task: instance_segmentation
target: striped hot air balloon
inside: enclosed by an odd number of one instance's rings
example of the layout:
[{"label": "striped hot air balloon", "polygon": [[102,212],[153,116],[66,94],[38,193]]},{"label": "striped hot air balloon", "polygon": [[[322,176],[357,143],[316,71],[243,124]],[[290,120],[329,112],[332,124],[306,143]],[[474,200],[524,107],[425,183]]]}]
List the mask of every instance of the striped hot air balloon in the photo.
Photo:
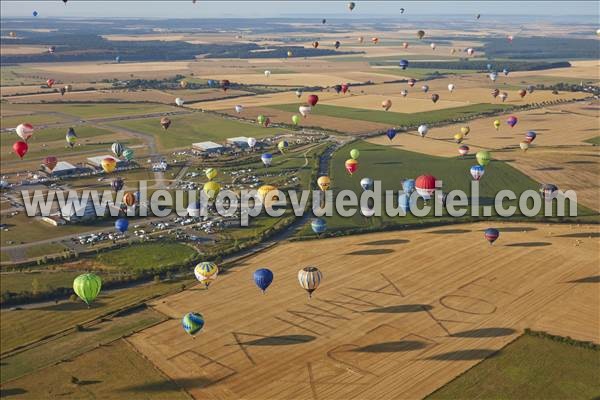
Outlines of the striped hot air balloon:
[{"label": "striped hot air balloon", "polygon": [[470,168],[471,177],[472,175],[473,180],[479,181],[483,175],[484,175],[485,171],[484,167],[480,165],[475,165]]},{"label": "striped hot air balloon", "polygon": [[313,293],[319,286],[322,279],[322,274],[320,270],[316,267],[309,266],[302,269],[298,272],[298,279],[301,287],[307,291],[310,299]]},{"label": "striped hot air balloon", "polygon": [[124,150],[125,149],[123,145],[117,142],[116,142],[112,144],[111,149],[113,153],[116,157],[121,157],[122,154]]},{"label": "striped hot air balloon", "polygon": [[211,262],[202,262],[198,264],[194,269],[194,273],[196,278],[199,282],[204,284],[207,289],[211,283],[215,280],[218,274],[218,269],[217,265]]},{"label": "striped hot air balloon", "polygon": [[184,330],[189,334],[193,336],[197,333],[202,330],[205,323],[203,315],[199,313],[190,312],[185,315],[182,320],[182,325]]},{"label": "striped hot air balloon", "polygon": [[318,235],[319,235],[327,230],[325,229],[327,229],[325,220],[324,220],[320,218],[315,218],[311,223],[311,227],[313,231],[314,232]]},{"label": "striped hot air balloon", "polygon": [[77,276],[73,282],[73,289],[76,295],[80,298],[89,306],[91,302],[93,302],[100,292],[101,288],[101,281],[100,277],[91,273],[87,273]]},{"label": "striped hot air balloon", "polygon": [[487,228],[484,232],[484,236],[485,238],[490,244],[491,245],[497,240],[499,236],[499,232],[497,229],[493,228]]}]

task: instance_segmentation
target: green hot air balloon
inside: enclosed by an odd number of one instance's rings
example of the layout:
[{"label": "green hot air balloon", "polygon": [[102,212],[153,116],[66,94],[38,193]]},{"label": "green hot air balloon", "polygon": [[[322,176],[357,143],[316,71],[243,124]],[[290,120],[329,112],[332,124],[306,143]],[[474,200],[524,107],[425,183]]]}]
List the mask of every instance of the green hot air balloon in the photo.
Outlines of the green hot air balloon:
[{"label": "green hot air balloon", "polygon": [[350,151],[350,155],[352,159],[357,160],[359,158],[360,154],[359,150],[357,149],[353,149]]},{"label": "green hot air balloon", "polygon": [[122,155],[127,161],[131,161],[132,160],[134,156],[134,152],[132,149],[128,148],[127,148],[123,151]]},{"label": "green hot air balloon", "polygon": [[299,116],[295,114],[292,117],[292,121],[294,125],[298,125],[300,121],[300,116]]},{"label": "green hot air balloon", "polygon": [[266,119],[264,115],[258,115],[257,120],[257,122],[261,125],[263,125]]},{"label": "green hot air balloon", "polygon": [[486,151],[480,151],[476,153],[476,157],[478,164],[484,167],[488,165],[491,160],[491,156],[490,152]]},{"label": "green hot air balloon", "polygon": [[101,281],[100,277],[94,274],[90,273],[86,273],[76,277],[73,283],[73,287],[75,294],[79,297],[89,306],[91,302],[93,302],[98,295],[101,289]]}]

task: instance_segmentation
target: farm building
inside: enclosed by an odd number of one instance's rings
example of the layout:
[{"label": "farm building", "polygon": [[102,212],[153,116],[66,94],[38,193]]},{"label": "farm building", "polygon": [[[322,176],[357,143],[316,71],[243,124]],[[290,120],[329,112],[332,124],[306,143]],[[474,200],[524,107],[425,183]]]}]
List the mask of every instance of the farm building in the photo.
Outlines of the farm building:
[{"label": "farm building", "polygon": [[193,150],[194,150],[205,153],[219,153],[225,150],[225,147],[217,143],[209,141],[205,141],[207,142],[203,142],[193,143],[192,146]]},{"label": "farm building", "polygon": [[117,169],[122,167],[128,163],[127,161],[121,160],[118,159],[110,155],[103,155],[99,156],[96,156],[87,158],[86,160],[87,164],[97,170],[101,170],[102,168],[101,163],[103,159],[110,158],[115,159],[117,163]]},{"label": "farm building", "polygon": [[248,142],[248,138],[243,136],[241,137],[228,138],[227,141],[228,144],[242,148],[244,148],[249,147]]},{"label": "farm building", "polygon": [[59,177],[73,175],[83,172],[88,169],[86,168],[79,167],[65,161],[59,161],[51,171],[46,165],[42,165],[42,169],[50,176],[55,177]]}]

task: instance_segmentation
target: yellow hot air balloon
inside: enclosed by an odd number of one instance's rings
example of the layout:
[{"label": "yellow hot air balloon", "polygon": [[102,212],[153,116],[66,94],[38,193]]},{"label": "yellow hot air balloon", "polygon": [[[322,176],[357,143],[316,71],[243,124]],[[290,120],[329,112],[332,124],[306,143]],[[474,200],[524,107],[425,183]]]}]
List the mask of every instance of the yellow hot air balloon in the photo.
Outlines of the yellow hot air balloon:
[{"label": "yellow hot air balloon", "polygon": [[318,178],[317,183],[319,187],[322,191],[327,191],[330,187],[331,181],[329,177],[327,176],[322,176]]},{"label": "yellow hot air balloon", "polygon": [[529,142],[527,141],[522,141],[521,143],[520,141],[520,146],[521,150],[525,152],[529,147]]},{"label": "yellow hot air balloon", "polygon": [[292,57],[293,55],[292,51],[287,51],[287,57]]},{"label": "yellow hot air balloon", "polygon": [[391,108],[392,104],[391,100],[389,99],[382,101],[381,106],[387,111]]},{"label": "yellow hot air balloon", "polygon": [[[270,207],[273,203],[278,201],[279,199],[277,195],[277,190],[278,190],[275,186],[269,185],[264,185],[259,187],[257,191],[259,196],[265,207]],[[269,194],[274,191],[276,193]]]},{"label": "yellow hot air balloon", "polygon": [[494,126],[496,130],[498,130],[501,124],[499,120],[497,118],[493,123]]},{"label": "yellow hot air balloon", "polygon": [[200,283],[204,284],[207,289],[211,283],[215,280],[218,274],[219,270],[216,264],[209,262],[202,262],[198,264],[194,269],[194,273],[196,278]]},{"label": "yellow hot air balloon", "polygon": [[109,173],[113,172],[116,168],[117,164],[117,162],[114,158],[110,157],[106,157],[108,158],[104,158],[101,162],[101,166],[104,171],[104,172]]},{"label": "yellow hot air balloon", "polygon": [[180,83],[181,88],[185,89],[186,88],[187,88],[189,84],[187,80],[181,80]]},{"label": "yellow hot air balloon", "polygon": [[205,170],[205,174],[206,176],[209,180],[213,180],[217,175],[218,174],[217,169],[213,168],[209,168]]},{"label": "yellow hot air balloon", "polygon": [[210,201],[215,200],[217,196],[220,191],[221,187],[218,183],[213,181],[208,181],[210,182],[205,183],[203,187],[203,190]]},{"label": "yellow hot air balloon", "polygon": [[454,141],[459,144],[463,141],[464,137],[465,136],[461,133],[458,133],[454,135]]},{"label": "yellow hot air balloon", "polygon": [[470,133],[470,129],[469,126],[463,126],[465,127],[461,127],[461,133],[465,136],[466,136]]}]

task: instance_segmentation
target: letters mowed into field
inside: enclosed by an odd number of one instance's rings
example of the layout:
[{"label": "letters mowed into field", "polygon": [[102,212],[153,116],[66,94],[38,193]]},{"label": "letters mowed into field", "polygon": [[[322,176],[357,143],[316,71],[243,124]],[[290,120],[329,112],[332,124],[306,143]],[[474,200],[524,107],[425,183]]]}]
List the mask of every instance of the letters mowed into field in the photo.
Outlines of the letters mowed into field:
[{"label": "letters mowed into field", "polygon": [[[282,398],[309,399],[422,398],[513,340],[527,327],[536,329],[539,323],[549,332],[598,342],[599,307],[594,285],[585,282],[596,274],[595,257],[600,246],[593,234],[596,227],[537,224],[498,224],[501,236],[494,246],[487,245],[482,232],[488,225],[480,223],[453,227],[366,235],[283,244],[249,259],[220,275],[208,291],[197,287],[155,302],[153,306],[173,319],[143,331],[127,339],[148,359],[197,398],[244,398],[249,399]],[[310,265],[318,266],[323,274],[321,285],[310,301],[297,282],[297,270]],[[181,316],[190,311],[203,313],[206,322],[205,329],[193,339],[181,329]],[[268,267],[275,273],[274,282],[263,296],[252,280],[253,270]]]}]

